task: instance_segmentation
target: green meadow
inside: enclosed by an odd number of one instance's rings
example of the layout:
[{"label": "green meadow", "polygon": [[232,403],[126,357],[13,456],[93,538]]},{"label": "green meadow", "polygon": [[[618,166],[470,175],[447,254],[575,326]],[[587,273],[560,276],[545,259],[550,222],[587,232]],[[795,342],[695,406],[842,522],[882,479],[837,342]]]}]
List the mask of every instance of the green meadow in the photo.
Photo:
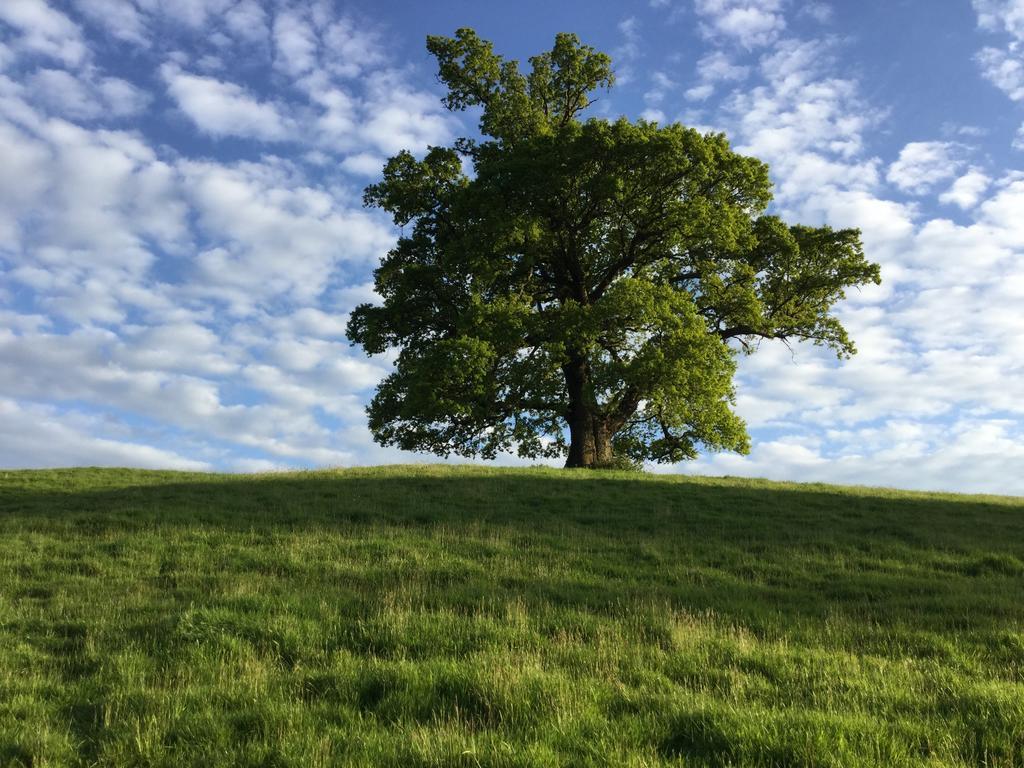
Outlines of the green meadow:
[{"label": "green meadow", "polygon": [[249,476],[90,469],[0,472],[0,766],[634,766],[1024,766],[1024,499],[925,494],[869,489],[605,472],[405,466]]}]

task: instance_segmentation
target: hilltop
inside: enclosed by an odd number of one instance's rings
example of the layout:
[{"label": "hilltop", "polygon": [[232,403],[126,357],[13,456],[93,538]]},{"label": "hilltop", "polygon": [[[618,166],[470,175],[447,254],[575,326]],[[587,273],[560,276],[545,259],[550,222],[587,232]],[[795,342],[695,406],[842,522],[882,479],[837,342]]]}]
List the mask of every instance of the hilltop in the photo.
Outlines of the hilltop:
[{"label": "hilltop", "polygon": [[505,766],[1022,766],[1024,750],[1024,500],[738,480],[531,469],[416,466],[246,476],[103,469],[0,471],[0,765]]}]

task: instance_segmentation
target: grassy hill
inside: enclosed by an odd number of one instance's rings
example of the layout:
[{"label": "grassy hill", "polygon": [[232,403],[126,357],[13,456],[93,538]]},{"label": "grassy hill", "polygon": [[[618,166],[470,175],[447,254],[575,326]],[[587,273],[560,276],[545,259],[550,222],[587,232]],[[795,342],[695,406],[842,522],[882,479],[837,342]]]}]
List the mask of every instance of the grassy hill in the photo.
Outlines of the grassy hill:
[{"label": "grassy hill", "polygon": [[1024,766],[1024,501],[734,480],[430,466],[257,476],[230,476],[95,469],[0,472],[0,766],[227,766]]}]

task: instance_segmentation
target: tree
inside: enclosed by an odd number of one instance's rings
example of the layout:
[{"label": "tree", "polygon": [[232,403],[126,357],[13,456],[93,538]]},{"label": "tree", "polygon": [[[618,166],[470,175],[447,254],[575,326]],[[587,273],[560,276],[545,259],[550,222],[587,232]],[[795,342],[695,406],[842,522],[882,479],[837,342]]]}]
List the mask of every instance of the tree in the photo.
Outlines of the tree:
[{"label": "tree", "polygon": [[614,83],[610,59],[568,34],[558,34],[552,51],[531,58],[527,75],[469,29],[459,29],[454,38],[428,36],[427,48],[437,59],[449,110],[480,109],[479,139],[460,138],[450,147],[431,147],[420,161],[405,150],[386,162],[382,181],[365,189],[364,203],[389,211],[404,233],[375,272],[375,285],[384,305],[361,304],[351,315],[347,335],[372,355],[397,347],[396,369],[381,382],[368,409],[370,429],[379,443],[440,454],[492,456],[511,449],[526,457],[567,455],[566,467],[596,467],[625,456],[634,461],[673,462],[697,456],[698,447],[749,451],[745,424],[733,413],[735,357],[754,351],[761,339],[812,341],[848,358],[856,350],[831,308],[849,287],[879,281],[879,267],[865,260],[858,230],[792,225],[764,212],[772,197],[766,164],[732,151],[724,135],[644,121],[582,119],[596,91]]}]

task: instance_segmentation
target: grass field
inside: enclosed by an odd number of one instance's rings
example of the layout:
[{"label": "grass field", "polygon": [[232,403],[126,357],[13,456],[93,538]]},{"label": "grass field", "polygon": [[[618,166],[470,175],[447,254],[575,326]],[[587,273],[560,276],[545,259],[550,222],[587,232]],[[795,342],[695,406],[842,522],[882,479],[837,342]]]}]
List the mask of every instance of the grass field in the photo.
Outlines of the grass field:
[{"label": "grass field", "polygon": [[506,470],[431,466],[278,475],[234,476],[96,469],[0,472],[0,766],[1024,766],[1024,501],[759,482],[540,470]]}]

